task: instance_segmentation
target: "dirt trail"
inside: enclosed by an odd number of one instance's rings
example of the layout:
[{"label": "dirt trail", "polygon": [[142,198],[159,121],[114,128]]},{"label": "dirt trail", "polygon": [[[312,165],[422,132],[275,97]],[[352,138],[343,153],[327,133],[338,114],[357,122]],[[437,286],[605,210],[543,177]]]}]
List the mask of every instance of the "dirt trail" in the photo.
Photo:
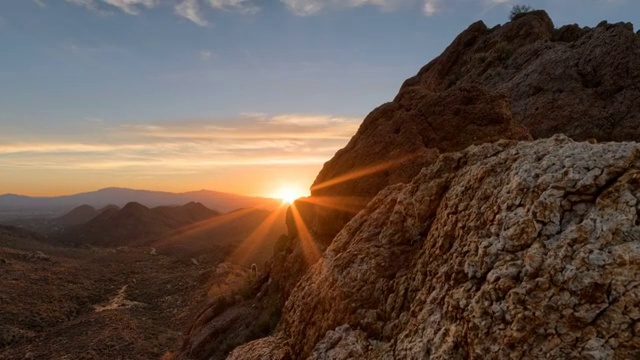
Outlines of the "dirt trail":
[{"label": "dirt trail", "polygon": [[95,312],[100,312],[108,310],[123,309],[130,308],[134,306],[142,306],[147,304],[142,303],[133,301],[126,299],[126,295],[125,293],[128,286],[126,285],[121,288],[116,296],[106,305],[94,305]]}]

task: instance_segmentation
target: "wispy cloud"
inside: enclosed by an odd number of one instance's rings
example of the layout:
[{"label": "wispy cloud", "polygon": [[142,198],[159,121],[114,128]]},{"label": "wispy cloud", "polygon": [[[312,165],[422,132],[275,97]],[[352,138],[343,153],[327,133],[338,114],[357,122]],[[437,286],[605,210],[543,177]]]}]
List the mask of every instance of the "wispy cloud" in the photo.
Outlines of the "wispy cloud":
[{"label": "wispy cloud", "polygon": [[393,10],[401,6],[415,4],[417,0],[280,0],[290,11],[299,16],[306,16],[313,15],[320,12],[325,9],[342,9],[355,8],[363,6],[375,6],[387,11]]},{"label": "wispy cloud", "polygon": [[91,46],[76,44],[67,44],[63,45],[63,49],[71,53],[81,56],[85,56],[89,57],[92,56],[96,56],[106,54],[124,53],[126,52],[125,48],[119,46],[111,45],[101,45]]},{"label": "wispy cloud", "polygon": [[242,13],[253,14],[257,13],[259,11],[259,7],[255,3],[253,0],[208,0],[208,1],[212,8],[222,10],[233,11],[237,11]]},{"label": "wispy cloud", "polygon": [[[125,0],[64,0],[70,3],[103,13],[107,13],[111,10],[116,9],[131,15],[138,15],[145,9],[149,9],[164,5],[172,6],[175,14],[199,26],[208,26],[212,24],[205,16],[205,10],[232,12],[250,15],[260,13],[262,1],[258,0]],[[367,6],[375,7],[384,11],[391,11],[410,8],[421,9],[426,16],[435,16],[446,10],[454,10],[463,6],[468,7],[471,3],[478,4],[486,9],[499,5],[506,5],[513,4],[516,0],[480,0],[476,1],[464,0],[279,0],[279,4],[296,16],[311,16],[327,11],[338,11],[359,8]],[[591,0],[609,4],[620,3],[628,0]],[[32,0],[45,7],[44,0]]]},{"label": "wispy cloud", "polygon": [[183,0],[175,5],[175,13],[179,16],[183,17],[200,26],[208,26],[209,22],[204,18],[201,12],[198,0]]},{"label": "wispy cloud", "polygon": [[42,0],[33,0],[34,3],[41,8],[45,8],[47,7],[46,3]]},{"label": "wispy cloud", "polygon": [[108,4],[118,8],[124,12],[133,15],[138,15],[140,11],[140,7],[153,8],[158,4],[157,0],[101,0]]},{"label": "wispy cloud", "polygon": [[94,0],[66,0],[66,2],[89,9],[90,10],[97,11],[101,11],[96,1]]},{"label": "wispy cloud", "polygon": [[[102,127],[102,131],[78,134],[74,137],[54,140],[50,138],[34,139],[30,141],[0,141],[0,169],[35,167],[42,169],[127,169],[131,167],[186,171],[223,166],[282,165],[300,165],[321,164],[327,160],[339,149],[344,146],[356,131],[361,119],[357,118],[323,115],[288,114],[273,116],[261,114],[247,114],[227,119],[205,119],[158,123],[128,124],[111,127],[102,122],[95,122],[95,126]],[[20,134],[15,134],[14,138],[20,138]]]},{"label": "wispy cloud", "polygon": [[424,13],[428,16],[431,16],[435,14],[439,11],[439,1],[437,0],[425,0],[424,6],[423,9]]},{"label": "wispy cloud", "polygon": [[325,7],[325,1],[321,0],[281,0],[288,8],[292,12],[297,15],[306,16],[311,15],[317,13]]},{"label": "wispy cloud", "polygon": [[67,2],[95,11],[103,13],[108,13],[108,7],[116,8],[130,15],[136,15],[140,14],[142,8],[150,9],[158,5],[160,0],[66,0]]},{"label": "wispy cloud", "polygon": [[199,52],[199,56],[202,61],[211,61],[216,59],[217,57],[217,55],[213,52],[209,50],[202,50]]}]

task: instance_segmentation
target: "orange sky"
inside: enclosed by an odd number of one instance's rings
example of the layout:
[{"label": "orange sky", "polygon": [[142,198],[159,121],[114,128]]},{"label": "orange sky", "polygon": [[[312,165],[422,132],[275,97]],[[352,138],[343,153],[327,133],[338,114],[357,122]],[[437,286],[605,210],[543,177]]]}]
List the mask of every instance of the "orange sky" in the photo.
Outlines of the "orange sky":
[{"label": "orange sky", "polygon": [[0,177],[0,193],[13,193],[34,196],[56,196],[96,190],[107,187],[124,187],[138,189],[179,192],[183,192],[204,189],[254,196],[276,197],[283,187],[299,192],[301,196],[307,195],[309,189],[322,165],[318,164],[294,166],[242,166],[217,169],[190,174],[184,173],[153,175],[129,174],[125,172],[115,172],[111,174],[103,172],[63,171],[45,171],[37,169],[27,169],[21,170],[11,175],[4,173]]},{"label": "orange sky", "polygon": [[111,186],[177,192],[205,189],[255,196],[273,197],[284,188],[291,188],[305,196],[322,165],[344,146],[356,131],[361,119],[320,115],[288,115],[270,116],[262,114],[244,114],[232,119],[198,119],[158,123],[106,125],[101,123],[84,124],[71,132],[59,135],[3,134],[0,144],[0,193],[14,193],[35,196],[51,196],[89,191]]}]

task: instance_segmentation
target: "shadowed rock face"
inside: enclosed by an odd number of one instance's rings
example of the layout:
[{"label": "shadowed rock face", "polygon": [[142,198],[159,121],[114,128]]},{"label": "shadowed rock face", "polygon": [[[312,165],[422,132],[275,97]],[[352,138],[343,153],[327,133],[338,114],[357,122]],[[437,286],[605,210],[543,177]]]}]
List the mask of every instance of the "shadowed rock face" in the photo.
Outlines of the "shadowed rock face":
[{"label": "shadowed rock face", "polygon": [[[359,206],[353,206],[357,212],[384,187],[397,183],[410,181],[423,167],[432,163],[439,153],[461,150],[471,145],[506,139],[531,140],[526,129],[513,123],[508,98],[504,95],[494,93],[477,86],[466,86],[435,93],[428,89],[416,88],[405,91],[392,102],[382,105],[369,114],[349,144],[328,161],[318,175],[311,189],[312,197],[331,200],[338,204],[346,202],[347,207],[360,198]],[[343,226],[344,222],[320,216],[310,224],[314,234],[322,238],[332,238]],[[335,208],[319,205],[331,211]]]},{"label": "shadowed rock face", "polygon": [[[344,225],[382,189],[389,185],[408,182],[424,167],[430,165],[439,154],[463,149],[469,145],[491,142],[501,139],[527,140],[531,134],[535,138],[545,138],[561,132],[576,140],[627,141],[640,139],[640,37],[629,23],[609,24],[605,22],[592,29],[569,25],[556,29],[545,11],[535,11],[517,17],[514,21],[490,29],[482,22],[475,23],[457,37],[443,53],[420,70],[417,75],[405,81],[395,99],[371,112],[347,146],[326,163],[313,184],[310,198],[301,200],[296,204],[320,251],[324,250]],[[298,229],[290,223],[291,246],[295,248]],[[296,283],[301,274],[295,273],[286,282]],[[287,263],[298,263],[300,259],[288,259]],[[292,273],[283,268],[282,273]]]},{"label": "shadowed rock face", "polygon": [[[298,225],[290,211],[287,220],[289,231],[288,253],[276,254],[272,270],[286,298],[301,276],[318,257],[312,258],[301,249],[301,242],[312,242],[318,256],[324,251],[334,237],[352,217],[365,207],[378,191],[392,184],[409,182],[424,167],[433,163],[440,153],[461,150],[471,145],[506,139],[531,140],[530,136],[524,127],[515,124],[512,120],[509,101],[505,95],[495,93],[478,86],[461,86],[441,92],[415,88],[374,110],[365,120],[347,146],[327,162],[317,177],[311,189],[312,196],[295,202],[295,207],[299,213]],[[301,221],[305,224],[312,239],[304,239],[299,230]]]},{"label": "shadowed rock face", "polygon": [[[504,139],[526,139],[526,133],[513,123],[522,124],[537,139],[561,133],[577,140],[627,141],[640,140],[640,36],[634,33],[632,24],[602,24],[592,29],[570,25],[555,29],[551,20],[544,11],[536,11],[519,17],[515,21],[489,29],[481,22],[475,23],[457,37],[444,53],[420,70],[417,75],[405,81],[394,101],[375,109],[365,120],[355,137],[323,167],[312,187],[312,196],[329,197],[358,197],[365,203],[387,185],[409,181],[425,164],[429,164],[438,153],[461,150],[470,145]],[[359,209],[356,205],[350,215],[338,212],[318,210],[319,214],[305,217],[316,235],[324,242],[328,242]],[[366,177],[323,187],[348,173],[386,163],[388,167]]]},{"label": "shadowed rock face", "polygon": [[[593,29],[570,25],[556,29],[544,10],[518,16],[513,22],[490,29],[480,21],[471,25],[440,55],[403,84],[396,98],[370,112],[349,144],[325,164],[312,187],[310,197],[296,202],[297,213],[288,212],[289,237],[280,240],[271,263],[269,290],[287,301],[278,333],[237,348],[229,359],[272,359],[433,358],[437,359],[530,357],[627,358],[640,357],[635,320],[637,271],[627,267],[636,262],[636,219],[638,152],[637,145],[575,143],[570,140],[625,141],[640,140],[640,38],[629,24],[601,24]],[[499,140],[540,140],[520,143]],[[560,132],[569,136],[547,139]],[[315,256],[308,255],[308,247],[315,249]]]},{"label": "shadowed rock face", "polygon": [[322,257],[294,289],[285,306],[280,331],[273,336],[238,347],[228,359],[264,359],[269,354],[281,354],[280,358],[339,359],[415,359],[427,356],[433,359],[537,358],[639,358],[640,338],[637,325],[640,291],[637,281],[640,275],[640,146],[634,143],[579,144],[563,136],[531,142],[502,141],[468,148],[464,151],[444,154],[407,184],[398,184],[385,189],[339,233]]},{"label": "shadowed rock face", "polygon": [[555,30],[551,20],[544,11],[535,11],[519,17],[515,21],[489,29],[481,22],[475,23],[457,37],[444,53],[420,70],[417,75],[404,82],[398,97],[419,88],[436,91],[467,84],[480,84],[492,90],[506,94],[511,101],[511,108],[515,121],[526,126],[535,139],[562,133],[576,140],[596,139],[600,141],[627,141],[640,139],[640,35],[634,33],[632,23],[609,24],[604,21],[595,28],[581,28],[576,25],[567,25]]}]

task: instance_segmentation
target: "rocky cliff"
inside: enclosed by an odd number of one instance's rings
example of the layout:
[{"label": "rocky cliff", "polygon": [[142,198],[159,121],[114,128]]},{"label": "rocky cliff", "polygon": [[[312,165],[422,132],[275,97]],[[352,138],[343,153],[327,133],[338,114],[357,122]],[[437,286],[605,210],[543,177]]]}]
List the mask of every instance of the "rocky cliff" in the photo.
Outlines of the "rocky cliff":
[{"label": "rocky cliff", "polygon": [[410,183],[387,187],[338,234],[323,256],[295,288],[285,306],[281,328],[275,335],[238,347],[228,359],[419,359],[550,358],[627,359],[640,357],[640,289],[638,281],[640,277],[640,146],[635,143],[580,144],[561,135],[548,139],[531,142],[501,141],[439,156],[434,164],[422,170]]},{"label": "rocky cliff", "polygon": [[[640,356],[636,325],[635,254],[640,234],[636,227],[638,147],[630,143],[596,144],[603,141],[633,141],[640,138],[640,37],[630,24],[599,24],[595,29],[571,25],[555,28],[545,11],[533,11],[492,29],[480,22],[471,25],[440,55],[403,84],[394,100],[371,111],[347,146],[326,163],[311,188],[311,197],[297,201],[288,214],[289,235],[277,244],[268,272],[267,298],[287,303],[277,333],[237,348],[230,359],[475,358],[539,357],[624,358]],[[567,136],[548,138],[561,132]]]},{"label": "rocky cliff", "polygon": [[[473,24],[458,36],[446,50],[404,83],[395,99],[371,112],[349,144],[325,164],[312,186],[312,196],[321,198],[362,197],[365,204],[386,185],[408,181],[439,152],[457,151],[470,145],[502,139],[522,139],[526,137],[516,124],[523,125],[534,138],[543,138],[562,133],[576,140],[627,141],[640,139],[640,37],[629,23],[610,24],[603,22],[595,28],[582,28],[577,25],[569,25],[556,29],[548,15],[542,10],[521,15],[512,22],[490,29],[481,21]],[[324,242],[331,239],[362,206],[353,206],[349,214],[326,210],[327,205],[303,215],[316,237]],[[372,174],[344,180],[357,169],[369,169]],[[479,90],[469,91],[470,85]]]},{"label": "rocky cliff", "polygon": [[536,139],[562,133],[576,140],[622,141],[640,138],[640,102],[640,36],[633,31],[633,25],[629,23],[608,24],[605,20],[594,28],[582,28],[577,25],[567,25],[556,29],[545,11],[534,11],[518,17],[512,22],[490,29],[482,22],[475,23],[457,37],[444,53],[420,70],[417,75],[405,81],[396,100],[418,89],[429,89],[435,91],[466,84],[481,84],[494,91],[505,93],[511,101],[511,109],[517,122],[526,126]]},{"label": "rocky cliff", "polygon": [[[458,36],[446,50],[404,83],[394,100],[375,109],[365,118],[360,128],[348,145],[325,164],[311,188],[312,196],[297,203],[300,215],[321,253],[349,220],[386,186],[410,181],[423,167],[432,163],[439,154],[463,149],[468,146],[503,139],[545,138],[560,133],[576,140],[629,141],[640,140],[640,35],[634,33],[631,23],[608,24],[605,20],[593,29],[573,24],[556,28],[545,11],[533,11],[519,16],[509,23],[489,28],[481,21],[473,24]],[[289,290],[300,278],[286,268],[294,264],[299,268],[305,268],[300,259],[288,256],[280,271],[277,262],[274,271],[289,274],[284,287]],[[291,248],[299,247],[298,229],[290,220]]]}]

